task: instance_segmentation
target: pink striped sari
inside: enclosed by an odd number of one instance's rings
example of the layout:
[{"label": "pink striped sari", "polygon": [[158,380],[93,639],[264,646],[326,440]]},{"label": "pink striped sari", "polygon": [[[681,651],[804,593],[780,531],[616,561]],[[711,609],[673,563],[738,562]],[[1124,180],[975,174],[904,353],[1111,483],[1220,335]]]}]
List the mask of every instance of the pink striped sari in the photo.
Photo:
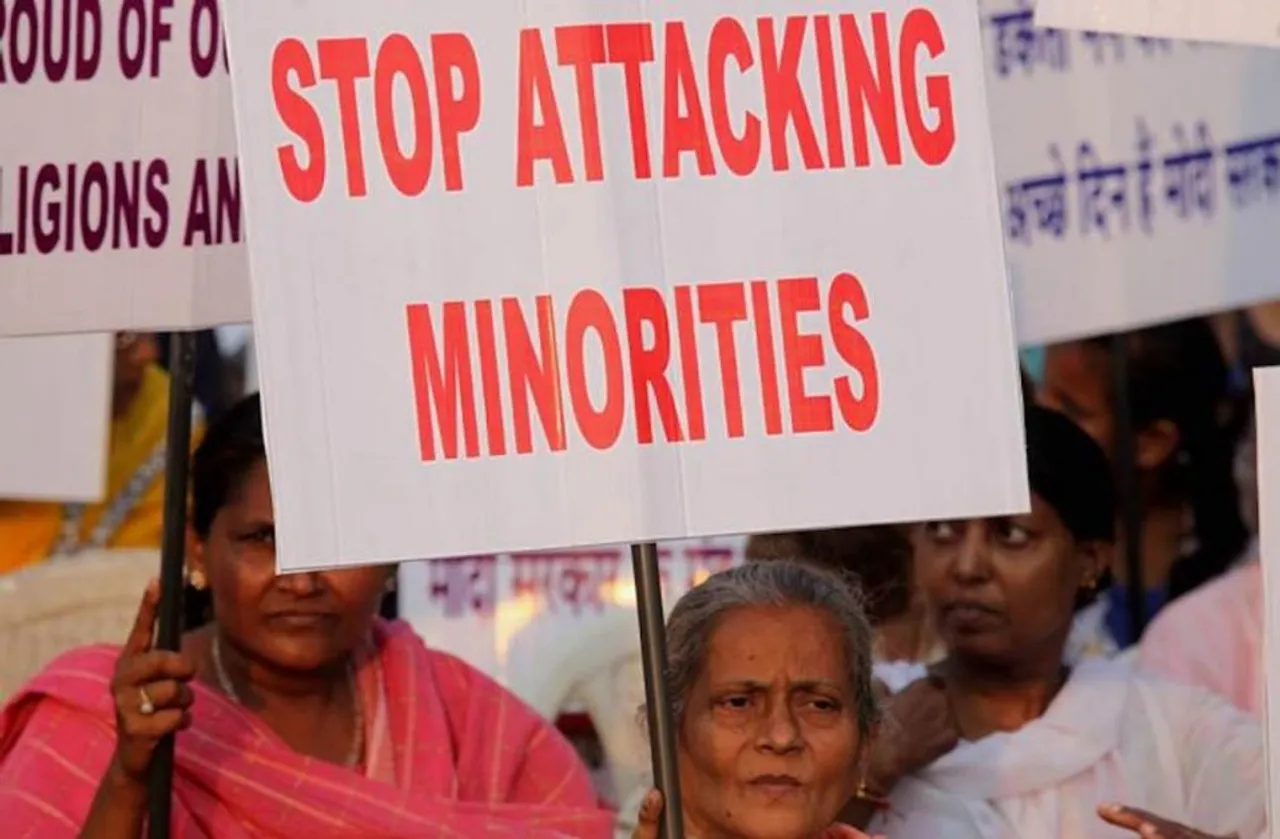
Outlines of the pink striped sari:
[{"label": "pink striped sari", "polygon": [[[520,700],[460,660],[426,648],[405,624],[377,624],[374,650],[359,673],[367,715],[368,766],[360,772],[297,755],[249,712],[198,682],[193,728],[179,736],[174,789],[174,835],[180,839],[279,839],[302,836],[312,839],[364,836],[386,839],[508,837],[593,839],[612,835],[613,814],[598,808],[589,777],[571,746]],[[12,700],[0,716],[0,822],[5,836],[76,837],[114,748],[114,713],[108,685],[119,649],[99,645],[74,651],[57,660]]]}]

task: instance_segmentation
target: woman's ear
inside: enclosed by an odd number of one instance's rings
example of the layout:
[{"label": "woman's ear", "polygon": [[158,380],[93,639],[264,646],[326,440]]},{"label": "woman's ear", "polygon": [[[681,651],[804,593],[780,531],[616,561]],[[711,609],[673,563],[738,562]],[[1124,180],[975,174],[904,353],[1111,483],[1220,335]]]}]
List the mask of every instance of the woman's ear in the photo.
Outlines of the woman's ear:
[{"label": "woman's ear", "polygon": [[192,528],[188,527],[186,535],[186,568],[187,580],[192,587],[198,590],[205,590],[208,585],[208,581],[204,558],[204,544],[197,536]]},{"label": "woman's ear", "polygon": [[1161,418],[1137,433],[1135,458],[1138,468],[1145,470],[1153,470],[1161,466],[1174,456],[1181,444],[1179,428],[1171,421]]},{"label": "woman's ear", "polygon": [[1079,588],[1083,590],[1093,590],[1097,588],[1099,580],[1110,567],[1114,557],[1114,545],[1109,542],[1098,540],[1079,542],[1077,548],[1081,561],[1081,576]]}]

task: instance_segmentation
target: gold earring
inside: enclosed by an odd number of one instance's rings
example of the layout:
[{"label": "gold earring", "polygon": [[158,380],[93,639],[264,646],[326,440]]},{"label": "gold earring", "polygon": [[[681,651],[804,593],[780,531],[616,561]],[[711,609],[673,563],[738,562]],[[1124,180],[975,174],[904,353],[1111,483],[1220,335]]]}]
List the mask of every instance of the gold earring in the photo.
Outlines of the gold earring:
[{"label": "gold earring", "polygon": [[188,582],[193,588],[199,591],[203,591],[207,585],[207,580],[204,573],[196,568],[188,572]]}]

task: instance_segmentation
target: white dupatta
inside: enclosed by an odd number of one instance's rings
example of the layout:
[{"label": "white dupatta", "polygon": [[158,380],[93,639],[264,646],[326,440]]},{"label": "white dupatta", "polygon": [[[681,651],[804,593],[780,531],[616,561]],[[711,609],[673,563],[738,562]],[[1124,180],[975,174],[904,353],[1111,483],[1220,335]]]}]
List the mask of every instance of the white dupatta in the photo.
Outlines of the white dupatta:
[{"label": "white dupatta", "polygon": [[[1265,783],[1261,732],[1257,723],[1207,693],[1147,679],[1122,662],[1091,660],[1080,663],[1044,715],[1016,732],[994,734],[976,742],[965,742],[927,768],[901,781],[891,796],[892,810],[872,824],[872,832],[899,839],[1135,839],[1133,834],[1107,826],[1095,815],[1098,804],[1113,801],[1139,807],[1214,835],[1237,833],[1244,839],[1265,836]],[[901,688],[906,670],[885,671],[890,688]]]}]

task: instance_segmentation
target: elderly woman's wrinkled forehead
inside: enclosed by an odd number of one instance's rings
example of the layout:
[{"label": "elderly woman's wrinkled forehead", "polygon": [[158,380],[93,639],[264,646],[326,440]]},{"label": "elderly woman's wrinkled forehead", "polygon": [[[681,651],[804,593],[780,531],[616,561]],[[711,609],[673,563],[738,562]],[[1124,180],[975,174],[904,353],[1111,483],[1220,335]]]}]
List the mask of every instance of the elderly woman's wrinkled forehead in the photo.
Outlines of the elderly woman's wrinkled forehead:
[{"label": "elderly woman's wrinkled forehead", "polygon": [[[831,636],[825,643],[841,655],[845,679],[849,687],[861,728],[868,729],[874,720],[876,704],[871,685],[871,631],[857,592],[834,573],[802,563],[781,561],[748,564],[716,574],[686,594],[673,609],[667,625],[669,684],[677,719],[682,721],[689,696],[707,666],[709,646],[714,631],[733,614],[751,611],[758,615],[795,606],[821,616],[820,623]],[[747,643],[762,636],[766,628],[745,623],[736,630]]]}]

